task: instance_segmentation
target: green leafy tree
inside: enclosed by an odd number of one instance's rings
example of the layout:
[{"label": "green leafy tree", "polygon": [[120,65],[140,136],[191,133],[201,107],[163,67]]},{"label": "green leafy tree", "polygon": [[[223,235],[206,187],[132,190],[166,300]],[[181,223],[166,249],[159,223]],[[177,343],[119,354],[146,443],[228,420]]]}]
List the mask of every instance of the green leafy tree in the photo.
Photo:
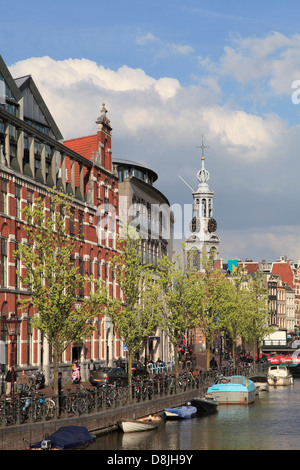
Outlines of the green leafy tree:
[{"label": "green leafy tree", "polygon": [[128,383],[131,390],[132,380],[131,374],[132,362],[134,357],[142,347],[148,337],[154,334],[158,326],[158,302],[159,290],[155,278],[153,270],[149,266],[142,262],[139,250],[140,239],[135,234],[127,230],[125,237],[118,240],[118,253],[111,259],[111,266],[115,274],[121,293],[120,298],[108,299],[106,312],[111,319],[118,335],[122,340],[126,346],[128,353]]},{"label": "green leafy tree", "polygon": [[[192,313],[196,311],[193,308],[193,301],[191,293],[191,288],[193,276],[190,270],[185,268],[185,251],[183,246],[183,251],[182,256],[178,255],[175,263],[171,262],[165,255],[158,263],[158,283],[161,291],[160,298],[161,307],[160,310],[160,323],[162,327],[166,332],[174,348],[175,362],[175,376],[178,377],[179,364],[178,353],[178,346],[181,335],[186,333],[186,329],[196,326],[198,317]],[[202,298],[200,292],[198,291],[199,298],[198,299],[200,304]]]},{"label": "green leafy tree", "polygon": [[248,276],[248,282],[244,294],[246,298],[244,313],[244,327],[242,333],[243,339],[250,345],[252,345],[252,354],[255,361],[257,351],[257,346],[265,336],[273,332],[274,331],[274,327],[269,326],[270,312],[268,303],[269,293],[264,284],[263,273],[255,273],[253,277]]},{"label": "green leafy tree", "polygon": [[[36,312],[31,321],[33,327],[42,331],[52,347],[54,371],[54,394],[58,394],[58,379],[59,359],[64,350],[72,343],[90,335],[94,328],[92,324],[93,317],[102,311],[102,306],[106,299],[106,294],[103,286],[90,276],[87,280],[79,272],[79,267],[75,265],[73,257],[76,246],[76,240],[71,238],[66,231],[65,221],[70,212],[70,206],[71,200],[64,193],[52,190],[51,194],[52,216],[45,214],[44,203],[43,199],[37,199],[33,209],[26,207],[24,211],[26,218],[27,243],[20,244],[14,256],[19,256],[24,269],[18,274],[22,282],[26,285],[29,295],[22,303],[26,305],[32,304]],[[82,293],[85,286],[89,287],[89,295],[83,297]]]},{"label": "green leafy tree", "polygon": [[242,332],[243,331],[245,298],[243,291],[239,291],[235,285],[229,280],[224,278],[220,292],[216,292],[218,297],[217,302],[217,308],[219,313],[218,320],[218,329],[219,331],[227,334],[230,339],[233,346],[232,349],[232,354],[233,364],[235,367],[236,355],[236,343]]},{"label": "green leafy tree", "polygon": [[220,301],[223,295],[223,291],[226,290],[225,277],[223,273],[219,270],[214,269],[213,264],[213,253],[207,254],[205,251],[202,255],[202,265],[204,269],[204,272],[193,272],[190,278],[189,286],[190,308],[193,315],[194,322],[200,328],[205,337],[206,343],[207,370],[209,368],[210,358],[210,350],[214,339],[215,333],[219,327],[219,321],[222,305]]},{"label": "green leafy tree", "polygon": [[240,267],[226,282],[226,287],[219,301],[222,314],[220,318],[220,325],[229,336],[232,342],[232,354],[234,366],[236,358],[236,345],[239,337],[254,347],[253,353],[255,358],[256,345],[264,336],[270,332],[270,328],[268,325],[269,316],[268,301],[268,291],[263,284],[263,275],[257,272],[253,277]]}]

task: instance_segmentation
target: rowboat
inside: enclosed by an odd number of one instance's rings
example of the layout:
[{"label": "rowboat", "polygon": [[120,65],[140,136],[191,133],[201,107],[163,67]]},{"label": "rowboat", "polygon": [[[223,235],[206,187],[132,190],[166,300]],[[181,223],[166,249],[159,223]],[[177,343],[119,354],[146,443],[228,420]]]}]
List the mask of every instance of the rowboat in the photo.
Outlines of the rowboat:
[{"label": "rowboat", "polygon": [[292,375],[286,366],[280,365],[273,365],[269,367],[267,377],[268,384],[272,386],[285,386],[292,385],[293,383],[293,377]]},{"label": "rowboat", "polygon": [[187,405],[189,406],[183,406],[175,408],[165,408],[164,413],[166,419],[186,419],[193,418],[197,413],[197,408],[194,406]]},{"label": "rowboat", "polygon": [[123,420],[123,421],[119,423],[119,426],[124,433],[134,432],[147,431],[157,428],[160,423],[162,422],[162,418],[158,415],[150,415],[145,417],[132,420]]},{"label": "rowboat", "polygon": [[220,404],[240,404],[247,405],[255,401],[256,387],[254,383],[250,380],[243,376],[236,375],[234,376],[220,377],[212,386],[208,388],[207,393],[211,394],[218,402]]}]

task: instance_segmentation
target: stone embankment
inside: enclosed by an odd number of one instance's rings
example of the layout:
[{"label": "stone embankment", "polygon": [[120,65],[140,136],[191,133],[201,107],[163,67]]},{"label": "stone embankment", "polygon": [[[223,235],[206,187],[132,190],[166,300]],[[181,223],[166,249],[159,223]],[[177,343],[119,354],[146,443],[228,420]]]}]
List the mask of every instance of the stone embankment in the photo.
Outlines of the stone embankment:
[{"label": "stone embankment", "polygon": [[165,408],[179,406],[190,400],[203,394],[203,390],[199,389],[192,389],[194,390],[184,392],[174,395],[158,398],[140,403],[125,406],[101,411],[100,412],[87,414],[76,417],[61,418],[52,420],[34,423],[27,423],[0,428],[0,450],[21,450],[26,448],[26,443],[31,443],[36,442],[44,438],[46,434],[51,434],[57,430],[60,426],[75,425],[86,426],[90,432],[97,435],[106,432],[112,431],[116,429],[117,423],[125,419],[133,419],[149,415],[147,414],[161,413]]}]

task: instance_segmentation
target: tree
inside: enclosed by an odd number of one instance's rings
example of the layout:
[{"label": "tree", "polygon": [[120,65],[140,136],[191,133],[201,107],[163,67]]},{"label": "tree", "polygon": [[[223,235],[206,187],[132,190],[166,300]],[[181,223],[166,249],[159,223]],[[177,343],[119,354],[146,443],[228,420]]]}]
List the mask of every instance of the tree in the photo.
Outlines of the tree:
[{"label": "tree", "polygon": [[[220,310],[222,314],[220,318],[220,325],[229,336],[232,342],[233,347],[232,351],[233,359],[233,363],[235,366],[236,350],[236,344],[238,337],[242,338],[255,348],[257,342],[263,338],[270,330],[268,323],[269,318],[268,299],[268,291],[263,284],[263,274],[257,273],[252,277],[244,269],[238,269],[238,271],[228,279],[226,287],[220,300]],[[254,359],[255,357],[255,349],[254,351]]]},{"label": "tree", "polygon": [[214,335],[215,331],[219,329],[219,319],[221,312],[220,298],[222,299],[224,288],[226,290],[225,277],[220,270],[214,270],[213,263],[214,253],[207,254],[204,250],[202,257],[202,265],[204,269],[203,273],[195,271],[190,275],[189,285],[190,307],[193,317],[193,322],[200,327],[205,337],[206,343],[207,370],[209,368],[210,358],[210,350],[213,343]]},{"label": "tree", "polygon": [[[166,332],[174,348],[175,362],[175,376],[178,377],[178,346],[181,335],[185,333],[187,329],[197,325],[197,316],[193,315],[191,289],[191,283],[192,275],[189,269],[184,269],[185,256],[185,252],[183,247],[183,263],[179,254],[175,263],[171,262],[165,255],[158,263],[158,283],[160,287],[160,323],[162,327]],[[199,302],[201,302],[202,297],[198,290]]]},{"label": "tree", "polygon": [[128,384],[131,390],[132,379],[131,374],[132,360],[149,336],[154,334],[158,325],[158,299],[159,291],[155,279],[153,271],[150,267],[141,261],[139,250],[140,239],[127,230],[124,238],[118,240],[118,253],[112,258],[111,263],[112,269],[115,273],[121,292],[120,298],[107,298],[107,313],[113,323],[115,330],[126,346],[128,353]]},{"label": "tree", "polygon": [[244,328],[242,334],[243,339],[250,345],[252,345],[253,351],[253,358],[255,361],[257,345],[267,334],[273,333],[274,328],[269,326],[270,311],[269,310],[268,299],[269,295],[268,290],[264,285],[262,273],[255,273],[253,277],[248,276],[248,283],[245,294],[246,298],[244,321]]},{"label": "tree", "polygon": [[[75,265],[73,257],[77,241],[68,235],[65,224],[66,216],[70,215],[71,199],[62,192],[51,190],[50,197],[53,210],[52,215],[45,216],[44,201],[38,197],[32,210],[27,206],[23,211],[25,215],[27,224],[25,228],[27,233],[27,242],[20,245],[14,256],[19,256],[24,269],[18,275],[27,288],[29,297],[21,302],[26,305],[32,304],[36,312],[31,322],[33,327],[42,331],[46,338],[52,346],[54,371],[54,394],[58,395],[58,379],[59,359],[64,350],[72,343],[90,335],[94,328],[92,324],[92,318],[101,312],[106,296],[103,286],[91,276],[87,280],[79,271],[79,267]],[[83,298],[82,292],[85,286],[89,287],[89,294]]]},{"label": "tree", "polygon": [[244,291],[239,291],[235,285],[229,280],[224,277],[221,292],[217,293],[218,298],[217,302],[217,306],[219,314],[218,319],[218,330],[227,334],[231,341],[233,346],[232,349],[232,354],[233,364],[235,367],[236,349],[236,342],[238,338],[243,330],[244,306],[245,306],[244,299]]}]

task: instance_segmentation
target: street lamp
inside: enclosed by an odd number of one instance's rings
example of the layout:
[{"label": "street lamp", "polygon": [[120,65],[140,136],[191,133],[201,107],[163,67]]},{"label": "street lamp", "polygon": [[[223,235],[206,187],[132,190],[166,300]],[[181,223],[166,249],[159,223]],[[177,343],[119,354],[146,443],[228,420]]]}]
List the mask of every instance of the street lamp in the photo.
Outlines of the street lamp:
[{"label": "street lamp", "polygon": [[14,393],[14,388],[15,376],[14,372],[15,358],[15,348],[16,338],[19,333],[19,331],[21,320],[20,321],[15,313],[16,312],[12,312],[10,318],[7,318],[5,321],[8,336],[10,337],[11,347],[10,363],[12,375],[11,380],[11,395],[15,394]]}]

